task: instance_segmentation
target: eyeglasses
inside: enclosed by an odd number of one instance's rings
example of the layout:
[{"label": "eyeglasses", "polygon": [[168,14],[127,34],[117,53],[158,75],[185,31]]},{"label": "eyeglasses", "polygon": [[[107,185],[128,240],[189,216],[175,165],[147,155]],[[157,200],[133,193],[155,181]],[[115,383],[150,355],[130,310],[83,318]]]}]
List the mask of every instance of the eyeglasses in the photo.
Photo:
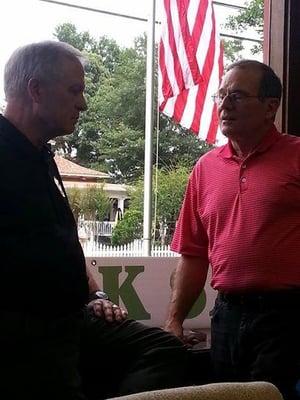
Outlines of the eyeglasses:
[{"label": "eyeglasses", "polygon": [[216,93],[216,94],[212,96],[213,101],[218,105],[221,105],[226,97],[230,100],[231,104],[237,104],[242,103],[245,99],[250,98],[262,98],[259,96],[254,96],[245,94],[241,92],[233,92],[231,93]]}]

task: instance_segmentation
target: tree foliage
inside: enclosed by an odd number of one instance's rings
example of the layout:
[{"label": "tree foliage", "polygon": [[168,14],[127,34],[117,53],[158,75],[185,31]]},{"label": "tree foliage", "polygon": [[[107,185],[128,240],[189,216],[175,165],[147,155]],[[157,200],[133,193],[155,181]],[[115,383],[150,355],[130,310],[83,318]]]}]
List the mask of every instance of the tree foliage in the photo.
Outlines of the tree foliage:
[{"label": "tree foliage", "polygon": [[[253,28],[258,33],[258,37],[262,40],[263,39],[264,7],[264,0],[249,0],[246,5],[246,8],[239,10],[238,15],[234,16],[232,15],[228,17],[226,23],[224,27],[230,29],[239,34],[245,33],[249,28]],[[243,48],[242,42],[237,40],[233,41],[225,40],[225,53],[229,60],[233,61],[240,58],[240,52]],[[256,54],[262,51],[262,43],[258,44],[255,44],[251,49],[252,54]],[[237,58],[233,56],[238,55]]]},{"label": "tree foliage", "polygon": [[142,212],[134,208],[130,208],[125,214],[123,219],[117,224],[113,231],[112,237],[111,242],[112,240],[112,245],[123,245],[131,242],[135,239],[141,238],[142,234]]},{"label": "tree foliage", "polygon": [[235,39],[227,39],[223,41],[224,45],[224,52],[226,59],[227,60],[231,63],[236,61],[242,58],[242,51],[244,48],[241,40]]},{"label": "tree foliage", "polygon": [[79,215],[84,215],[85,219],[90,220],[103,220],[109,210],[110,206],[110,201],[103,189],[103,187],[100,188],[93,186],[83,189],[75,188],[66,188],[69,201],[71,208],[76,220],[78,220]]},{"label": "tree foliage", "polygon": [[[157,187],[160,189],[155,193],[156,183],[156,175],[154,170],[153,179],[152,210],[152,216],[156,215],[156,219],[154,229],[156,239],[162,239],[162,228],[166,227],[168,239],[164,238],[164,242],[168,242],[169,237],[173,232],[175,224],[183,197],[190,170],[186,167],[181,166],[174,169],[168,170],[157,170]],[[124,244],[129,242],[142,236],[142,227],[144,186],[143,179],[140,179],[132,188],[130,192],[130,208],[125,214],[123,220],[119,222],[113,232],[112,240],[114,244]]]},{"label": "tree foliage", "polygon": [[235,30],[245,30],[252,26],[256,30],[261,38],[263,34],[263,24],[264,0],[251,0],[246,4],[246,8],[241,9],[237,16],[228,16],[228,27]]},{"label": "tree foliage", "polygon": [[[146,41],[145,34],[137,38],[132,48],[120,48],[115,41],[103,36],[97,40],[91,37],[88,32],[78,32],[75,26],[71,24],[62,24],[55,29],[55,38],[67,42],[78,48],[86,54],[89,60],[86,77],[86,94],[88,106],[88,111],[81,116],[78,126],[74,134],[67,137],[59,138],[56,143],[56,148],[63,150],[66,157],[74,159],[82,165],[109,173],[115,182],[133,182],[144,173],[144,141],[146,80]],[[185,129],[181,128],[166,117],[160,116],[159,126],[158,168],[172,168],[181,165],[192,166],[202,153],[208,150],[209,146]],[[153,136],[153,164],[156,158],[156,130]]]},{"label": "tree foliage", "polygon": [[[146,39],[144,34],[136,39],[134,45],[130,48],[122,48],[113,39],[103,36],[96,40],[87,32],[78,32],[73,24],[65,23],[57,27],[54,34],[57,39],[71,44],[85,53],[89,61],[86,73],[86,94],[88,106],[88,111],[81,116],[78,126],[73,135],[57,139],[55,148],[63,150],[66,157],[74,159],[82,165],[109,173],[115,182],[133,182],[143,174],[144,155],[145,97],[146,87],[145,83],[146,69]],[[159,119],[158,162],[158,168],[171,168],[183,165],[190,168],[201,155],[209,150],[209,146],[187,130],[179,126],[166,117],[161,115]],[[261,37],[263,25],[263,0],[250,0],[247,8],[240,10],[237,16],[228,17],[227,27],[237,32],[241,33],[249,27],[254,27]],[[242,43],[236,40],[226,40],[225,45],[225,52],[228,60],[233,61],[241,57]],[[156,129],[153,136],[153,164],[156,160]]]},{"label": "tree foliage", "polygon": [[[57,39],[71,44],[85,54],[89,62],[86,71],[86,97],[89,110],[83,114],[73,135],[57,139],[56,148],[62,150],[67,158],[71,158],[83,165],[109,173],[115,182],[136,182],[131,193],[131,208],[125,214],[124,218],[115,228],[113,238],[114,243],[125,243],[141,235],[143,192],[144,154],[145,101],[146,91],[146,35],[139,36],[131,48],[122,48],[113,40],[104,36],[96,40],[87,32],[78,32],[74,25],[66,23],[58,26],[53,34]],[[158,186],[156,214],[157,228],[165,224],[170,234],[175,223],[182,199],[189,171],[199,157],[211,148],[207,144],[165,116],[159,115],[158,157],[153,149],[153,165],[158,160]],[[90,193],[79,193],[76,189],[68,191],[74,214],[84,213],[95,217],[96,212],[101,219],[108,207],[108,198],[91,189]],[[242,9],[236,17],[229,17],[226,26],[240,34],[249,27],[254,27],[261,37],[263,25],[263,0],[250,0],[247,9]],[[233,61],[240,57],[243,46],[239,40],[225,41],[225,52],[228,60]],[[156,129],[153,136],[153,148],[156,149]]]}]

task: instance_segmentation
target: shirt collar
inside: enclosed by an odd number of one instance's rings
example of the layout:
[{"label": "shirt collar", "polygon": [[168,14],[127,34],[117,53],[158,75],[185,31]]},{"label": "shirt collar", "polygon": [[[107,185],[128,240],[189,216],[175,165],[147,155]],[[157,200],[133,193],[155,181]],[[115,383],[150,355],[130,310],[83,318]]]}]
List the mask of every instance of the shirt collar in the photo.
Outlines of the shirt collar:
[{"label": "shirt collar", "polygon": [[47,143],[40,149],[36,148],[27,138],[24,134],[17,129],[7,118],[0,114],[0,135],[13,145],[16,150],[25,154],[34,159],[43,159],[47,161],[55,156],[51,149],[51,145]]},{"label": "shirt collar", "polygon": [[[263,153],[264,152],[268,149],[276,142],[280,139],[281,135],[281,134],[277,129],[274,124],[273,124],[269,131],[268,131],[259,144],[252,152],[251,154],[259,153]],[[228,158],[228,159],[236,157],[236,154],[230,141],[228,141],[228,143],[223,146],[219,147],[218,155],[223,158]]]}]

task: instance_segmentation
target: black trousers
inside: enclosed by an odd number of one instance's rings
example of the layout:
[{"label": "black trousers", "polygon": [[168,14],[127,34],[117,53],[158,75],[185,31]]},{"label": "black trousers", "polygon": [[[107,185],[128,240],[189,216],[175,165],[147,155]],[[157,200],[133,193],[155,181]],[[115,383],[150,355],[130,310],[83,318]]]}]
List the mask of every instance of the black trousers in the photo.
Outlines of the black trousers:
[{"label": "black trousers", "polygon": [[298,398],[296,392],[296,384],[300,376],[299,362],[300,332],[298,317],[300,304],[300,293],[290,291],[261,295],[246,296],[224,295],[218,295],[212,314],[212,322],[211,329],[212,333],[211,354],[214,373],[216,381],[268,381],[276,385],[283,395],[285,400],[293,400]]},{"label": "black trousers", "polygon": [[180,386],[186,384],[187,352],[182,343],[174,336],[165,332],[159,328],[151,328],[132,320],[127,320],[122,323],[110,323],[87,314],[85,320],[85,327],[81,345],[80,370],[84,391],[89,399],[99,399],[143,391]]},{"label": "black trousers", "polygon": [[82,312],[66,317],[53,320],[42,319],[21,313],[0,311],[0,386],[1,398],[8,400],[28,399],[63,400],[86,400],[81,390],[81,380],[78,369],[80,337],[83,325]]},{"label": "black trousers", "polygon": [[18,313],[4,312],[0,311],[0,388],[1,396],[7,400],[16,400],[20,398],[51,400],[98,400],[113,396],[158,388],[181,386],[185,383],[186,361],[187,352],[181,342],[176,338],[158,328],[149,328],[135,321],[129,320],[119,323],[108,323],[91,315],[88,311],[55,320],[44,320]]}]

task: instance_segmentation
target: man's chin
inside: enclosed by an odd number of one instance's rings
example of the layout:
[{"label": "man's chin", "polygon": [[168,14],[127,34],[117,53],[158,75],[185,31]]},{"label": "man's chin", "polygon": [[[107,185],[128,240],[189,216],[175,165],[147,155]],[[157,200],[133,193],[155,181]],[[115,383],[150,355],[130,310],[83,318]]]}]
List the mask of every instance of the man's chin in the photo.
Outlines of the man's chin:
[{"label": "man's chin", "polygon": [[62,135],[69,135],[73,133],[77,124],[77,122],[75,123],[73,123],[68,126],[65,127],[64,132]]},{"label": "man's chin", "polygon": [[224,136],[227,138],[230,138],[230,131],[226,129],[221,129],[221,132],[223,135]]},{"label": "man's chin", "polygon": [[60,137],[69,135],[73,133],[74,131],[74,129],[70,130],[72,129],[65,129],[64,131],[56,132],[58,133],[54,136],[56,137]]},{"label": "man's chin", "polygon": [[221,129],[221,133],[228,139],[233,139],[238,136],[238,132],[234,131],[236,130],[226,128],[222,128],[224,129]]}]

